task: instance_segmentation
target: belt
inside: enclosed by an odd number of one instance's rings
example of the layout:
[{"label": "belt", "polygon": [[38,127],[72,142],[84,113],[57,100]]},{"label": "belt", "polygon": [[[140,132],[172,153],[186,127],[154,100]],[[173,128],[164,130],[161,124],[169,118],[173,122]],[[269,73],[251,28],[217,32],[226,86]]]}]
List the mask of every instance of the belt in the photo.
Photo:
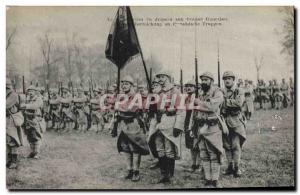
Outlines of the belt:
[{"label": "belt", "polygon": [[125,124],[132,123],[134,122],[134,118],[132,117],[133,118],[129,118],[119,117],[121,122],[122,120]]},{"label": "belt", "polygon": [[207,124],[209,126],[213,126],[217,124],[218,123],[218,119],[217,118],[215,119],[196,119],[196,123],[200,124],[198,125],[200,126],[204,126],[202,125]]}]

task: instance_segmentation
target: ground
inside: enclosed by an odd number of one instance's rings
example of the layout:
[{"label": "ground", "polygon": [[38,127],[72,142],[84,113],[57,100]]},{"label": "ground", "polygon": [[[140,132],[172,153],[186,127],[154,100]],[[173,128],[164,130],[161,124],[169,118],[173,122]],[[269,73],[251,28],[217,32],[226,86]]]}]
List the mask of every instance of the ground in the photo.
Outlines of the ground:
[{"label": "ground", "polygon": [[[159,170],[148,170],[151,163],[149,156],[143,156],[141,166],[141,180],[135,183],[122,178],[126,170],[124,162],[124,157],[117,152],[116,143],[116,138],[113,138],[107,133],[96,134],[95,132],[58,134],[52,131],[47,131],[44,136],[44,141],[41,151],[41,158],[37,160],[26,159],[26,157],[29,153],[29,147],[27,144],[19,150],[21,154],[19,168],[15,170],[7,170],[7,188],[10,189],[165,189],[188,188],[200,188],[204,187],[204,182],[202,176],[198,173],[191,173],[186,170],[190,167],[190,154],[188,150],[183,146],[183,158],[176,163],[175,177],[170,184],[156,184],[159,174]],[[260,110],[255,113],[251,121],[247,122],[247,140],[243,150],[242,161],[242,168],[243,176],[238,179],[231,176],[225,176],[221,175],[220,181],[224,187],[267,187],[294,186],[294,173],[295,167],[294,160],[295,140],[294,123],[294,111],[291,107],[280,111],[274,110]],[[226,159],[222,166],[223,172],[226,166]],[[182,142],[184,146],[184,139]]]}]

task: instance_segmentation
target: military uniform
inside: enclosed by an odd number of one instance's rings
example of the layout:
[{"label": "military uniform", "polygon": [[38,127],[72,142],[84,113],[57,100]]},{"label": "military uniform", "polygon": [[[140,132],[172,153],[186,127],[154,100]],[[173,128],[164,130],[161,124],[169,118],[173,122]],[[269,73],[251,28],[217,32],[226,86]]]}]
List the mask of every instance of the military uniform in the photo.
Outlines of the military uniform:
[{"label": "military uniform", "polygon": [[[192,114],[192,109],[189,108],[190,104],[192,104],[192,95],[195,94],[196,87],[195,82],[191,81],[188,81],[185,85],[185,91],[188,95],[185,101],[186,107],[186,114],[184,126],[185,134],[185,144],[188,149],[190,149],[191,156],[192,160],[191,172],[193,172],[200,168],[200,152],[198,147],[194,147],[194,139],[192,136],[192,134],[196,134],[195,130],[198,128],[193,128],[190,132],[189,125],[191,120]],[[194,91],[187,91],[188,89],[188,87],[193,87]]]},{"label": "military uniform", "polygon": [[[40,150],[40,146],[42,141],[43,135],[46,129],[46,124],[42,115],[43,101],[41,97],[35,94],[31,96],[29,95],[25,105],[22,105],[23,108],[24,106],[26,119],[25,122],[25,130],[27,137],[29,144],[30,142],[31,152],[28,158],[38,158],[38,157]],[[27,89],[27,94],[29,91],[33,91],[36,93],[37,89],[33,86],[31,86]]]},{"label": "military uniform", "polygon": [[57,91],[53,89],[52,89],[50,94],[49,107],[49,111],[50,119],[52,120],[52,124],[51,128],[56,128],[57,130],[58,126],[58,123],[60,119],[59,111],[60,109],[60,103],[59,99],[57,95]]},{"label": "military uniform", "polygon": [[63,126],[58,127],[61,128],[63,132],[66,132],[71,130],[72,121],[73,122],[75,121],[75,117],[72,111],[72,103],[73,99],[71,96],[67,87],[62,87],[63,96],[59,99],[61,105],[60,116],[60,124],[63,124]]},{"label": "military uniform", "polygon": [[[207,91],[201,90],[199,94],[199,97],[195,99],[195,106],[198,106],[193,111],[189,129],[191,129],[195,132],[194,137],[194,147],[198,147],[200,151],[200,157],[202,161],[205,179],[206,181],[205,185],[207,186],[212,185],[216,187],[220,187],[218,182],[220,170],[221,161],[221,157],[223,153],[222,132],[218,124],[219,122],[218,116],[220,112],[219,108],[223,101],[223,93],[218,87],[211,85]],[[200,77],[201,79],[205,78],[209,78],[213,82],[214,79],[212,74],[208,72],[204,72]]]},{"label": "military uniform", "polygon": [[103,130],[104,128],[104,122],[105,110],[101,109],[100,102],[101,95],[99,93],[103,90],[100,88],[96,88],[98,89],[94,89],[94,93],[96,94],[94,98],[90,100],[91,106],[91,116],[92,124],[96,124],[97,126],[97,133]]},{"label": "military uniform", "polygon": [[[174,110],[168,109],[171,103],[167,103],[164,108],[159,108],[156,114],[157,117],[153,118],[150,124],[150,128],[148,140],[150,150],[154,157],[159,159],[159,162],[162,176],[159,182],[168,182],[170,177],[174,176],[175,160],[180,159],[181,155],[181,146],[180,142],[181,138],[181,133],[184,129],[184,125],[185,113],[183,110],[176,110],[176,106]],[[169,86],[165,86],[162,91],[161,96],[166,96],[167,100],[171,99],[173,94],[180,94],[180,91],[175,88],[170,84]],[[177,96],[176,102],[178,103],[180,100]],[[158,74],[161,75],[169,76],[165,74]],[[160,107],[162,106],[159,103],[158,105]]]},{"label": "military uniform", "polygon": [[140,163],[141,159],[141,155],[149,155],[149,150],[146,139],[146,136],[141,127],[138,121],[137,117],[137,113],[138,107],[133,106],[131,109],[129,106],[134,97],[133,86],[133,79],[128,76],[121,80],[122,85],[130,84],[128,91],[124,91],[128,98],[128,102],[120,105],[120,107],[115,109],[119,110],[118,111],[117,122],[118,120],[118,129],[120,133],[117,140],[117,147],[119,152],[125,153],[127,160],[127,165],[128,173],[125,179],[131,179],[132,181],[136,181],[140,180],[139,171]]},{"label": "military uniform", "polygon": [[244,90],[244,92],[245,100],[243,106],[243,111],[248,121],[249,119],[250,121],[251,116],[254,111],[254,92],[252,86],[251,86],[248,84],[246,84],[243,90]]},{"label": "military uniform", "polygon": [[19,110],[20,106],[20,99],[19,95],[12,90],[12,85],[11,81],[7,78],[6,89],[6,136],[7,158],[7,167],[10,168],[17,168],[17,158],[18,160],[17,148],[23,144],[23,131],[21,127],[24,121],[23,113]]},{"label": "military uniform", "polygon": [[[235,84],[230,88],[225,88],[224,91],[225,92],[224,97],[224,102],[221,109],[221,113],[224,117],[229,130],[229,135],[224,137],[224,147],[226,152],[226,156],[229,164],[227,169],[226,174],[234,174],[234,176],[238,177],[241,175],[240,168],[241,155],[242,151],[242,147],[246,139],[245,122],[242,116],[241,111],[244,100],[245,99],[243,89],[237,88]],[[235,78],[234,74],[229,71],[224,72],[223,79],[228,78],[226,77],[231,77]]]},{"label": "military uniform", "polygon": [[267,104],[269,100],[269,98],[267,88],[265,85],[265,83],[263,83],[263,80],[260,85],[258,87],[258,92],[261,104],[262,104],[262,107],[265,111],[267,108]]},{"label": "military uniform", "polygon": [[277,83],[275,79],[273,87],[273,93],[275,104],[275,108],[277,109],[281,109],[282,107],[283,96],[281,92],[280,87]]},{"label": "military uniform", "polygon": [[290,89],[288,84],[284,82],[286,81],[283,79],[283,80],[280,87],[281,92],[283,96],[283,107],[287,108],[285,107],[287,107],[290,100]]}]

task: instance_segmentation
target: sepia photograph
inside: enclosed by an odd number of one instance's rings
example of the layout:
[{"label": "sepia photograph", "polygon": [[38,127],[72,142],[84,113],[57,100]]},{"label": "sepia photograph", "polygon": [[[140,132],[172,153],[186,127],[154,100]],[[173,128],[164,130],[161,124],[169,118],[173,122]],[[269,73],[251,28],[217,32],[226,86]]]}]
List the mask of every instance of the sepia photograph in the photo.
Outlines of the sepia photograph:
[{"label": "sepia photograph", "polygon": [[296,81],[295,42],[295,6],[287,6],[12,6],[6,5],[6,188],[11,191],[37,190],[41,191],[54,190],[144,190],[257,190],[296,190],[296,114],[295,85]]}]

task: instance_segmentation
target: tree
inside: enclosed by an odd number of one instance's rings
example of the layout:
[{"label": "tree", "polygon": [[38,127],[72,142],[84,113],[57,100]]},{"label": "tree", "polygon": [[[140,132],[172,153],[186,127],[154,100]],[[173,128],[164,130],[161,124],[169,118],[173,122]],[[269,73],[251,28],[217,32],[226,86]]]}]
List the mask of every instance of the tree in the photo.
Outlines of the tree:
[{"label": "tree", "polygon": [[280,29],[275,32],[281,37],[280,41],[281,47],[282,45],[281,54],[282,54],[286,55],[287,59],[287,64],[292,64],[293,66],[294,56],[294,31],[295,26],[294,23],[294,8],[292,7],[284,7],[278,10],[283,14],[283,19],[281,29]]},{"label": "tree", "polygon": [[254,61],[257,73],[257,81],[260,80],[260,71],[263,65],[264,57],[262,54],[258,60],[258,57],[256,56],[254,57]]},{"label": "tree", "polygon": [[41,74],[44,84],[46,84],[46,82],[49,82],[55,78],[53,72],[55,68],[54,66],[60,59],[61,61],[61,57],[57,56],[55,56],[54,45],[54,39],[52,38],[51,37],[49,32],[46,32],[43,37],[39,38],[41,53],[42,53],[43,65],[40,69],[45,71],[41,71]]}]

